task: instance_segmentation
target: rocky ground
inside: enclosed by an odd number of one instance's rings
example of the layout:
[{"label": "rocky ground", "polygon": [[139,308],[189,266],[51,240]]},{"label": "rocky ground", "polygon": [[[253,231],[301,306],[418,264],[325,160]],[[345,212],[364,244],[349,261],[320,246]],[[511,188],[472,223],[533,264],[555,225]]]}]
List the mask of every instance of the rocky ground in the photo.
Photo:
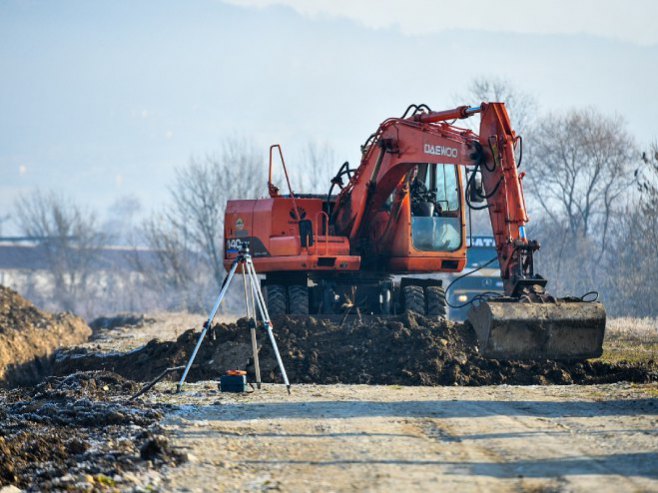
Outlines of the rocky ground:
[{"label": "rocky ground", "polygon": [[162,465],[183,463],[185,455],[172,449],[167,438],[162,434],[160,423],[168,407],[157,404],[127,402],[127,397],[139,389],[136,383],[109,372],[78,372],[65,377],[49,377],[35,387],[23,387],[0,392],[0,485],[10,485],[35,491],[66,490],[70,491],[105,490],[116,488],[124,490],[146,491],[159,485],[160,475],[156,472]]},{"label": "rocky ground", "polygon": [[[160,424],[168,408],[159,404],[147,404],[128,400],[141,386],[110,371],[72,371],[61,377],[51,376],[55,351],[62,346],[84,343],[93,333],[83,320],[70,314],[50,314],[40,310],[12,290],[0,286],[0,382],[4,388],[0,388],[0,491],[5,492],[5,488],[22,488],[34,491],[86,491],[125,490],[146,491],[158,487],[161,477],[159,472],[165,465],[177,465],[185,460],[185,455],[171,448]],[[144,328],[145,320],[122,319],[124,327],[130,321],[133,329]]]}]

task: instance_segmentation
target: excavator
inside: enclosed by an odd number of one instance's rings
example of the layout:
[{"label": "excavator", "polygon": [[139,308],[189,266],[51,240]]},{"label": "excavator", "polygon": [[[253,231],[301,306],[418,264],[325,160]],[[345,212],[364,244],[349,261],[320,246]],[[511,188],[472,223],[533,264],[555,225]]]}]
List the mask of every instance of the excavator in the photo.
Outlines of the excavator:
[{"label": "excavator", "polygon": [[[357,309],[362,313],[388,315],[411,312],[430,317],[446,317],[446,297],[442,281],[433,274],[460,272],[466,265],[467,210],[488,209],[497,252],[504,293],[484,294],[473,301],[467,320],[476,333],[480,354],[493,359],[583,359],[601,356],[606,320],[604,305],[578,297],[557,298],[546,291],[547,279],[536,273],[533,258],[541,245],[527,236],[528,219],[522,184],[525,173],[519,170],[522,159],[522,139],[513,129],[504,102],[484,102],[477,106],[461,106],[447,111],[433,111],[426,104],[410,105],[401,117],[386,119],[362,146],[362,160],[356,169],[345,162],[331,181],[327,195],[294,194],[280,144],[270,146],[269,158],[268,198],[228,201],[225,216],[225,266],[229,267],[241,249],[248,248],[257,271],[265,276],[263,280],[269,314],[335,314]],[[273,181],[273,163],[278,154],[289,193],[283,195]],[[454,124],[475,115],[480,115],[479,133]]]}]

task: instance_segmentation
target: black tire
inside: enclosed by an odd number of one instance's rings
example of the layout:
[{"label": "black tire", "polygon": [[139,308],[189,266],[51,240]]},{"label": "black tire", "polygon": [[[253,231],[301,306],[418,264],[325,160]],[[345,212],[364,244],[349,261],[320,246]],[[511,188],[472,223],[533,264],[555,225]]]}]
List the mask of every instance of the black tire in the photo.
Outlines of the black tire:
[{"label": "black tire", "polygon": [[444,319],[446,318],[447,309],[445,291],[442,286],[428,286],[425,291],[425,297],[427,305],[427,316],[438,317]]},{"label": "black tire", "polygon": [[267,285],[266,293],[267,297],[267,308],[270,316],[277,316],[286,314],[287,298],[286,288],[282,285]]},{"label": "black tire", "polygon": [[289,313],[297,315],[309,315],[309,291],[307,286],[303,285],[290,285],[288,288],[288,295],[290,308]]},{"label": "black tire", "polygon": [[335,306],[335,292],[332,288],[325,286],[322,292],[322,314],[335,314],[334,304]]},{"label": "black tire", "polygon": [[414,312],[421,315],[425,315],[425,295],[422,287],[413,285],[408,285],[403,288],[403,299],[405,312]]}]

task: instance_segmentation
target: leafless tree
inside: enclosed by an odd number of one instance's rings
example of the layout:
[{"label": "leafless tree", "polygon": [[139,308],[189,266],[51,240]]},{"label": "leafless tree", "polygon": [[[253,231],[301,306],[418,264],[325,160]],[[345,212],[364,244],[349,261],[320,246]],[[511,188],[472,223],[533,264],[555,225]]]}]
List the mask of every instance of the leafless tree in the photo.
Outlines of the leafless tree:
[{"label": "leafless tree", "polygon": [[166,307],[194,311],[204,311],[224,281],[225,271],[223,265],[223,235],[224,215],[227,199],[247,199],[262,196],[266,193],[266,168],[262,156],[251,143],[243,139],[232,138],[225,141],[218,153],[199,158],[192,158],[187,165],[177,170],[175,180],[170,188],[171,202],[165,208],[142,223],[142,243],[148,246],[151,256],[140,255],[136,248],[133,258],[141,259],[138,268],[147,280],[146,287],[159,295],[161,300],[165,300]]},{"label": "leafless tree", "polygon": [[508,110],[513,127],[521,136],[530,129],[536,117],[538,105],[534,97],[528,93],[518,89],[510,80],[504,78],[480,76],[472,80],[464,93],[455,98],[456,104],[478,104],[482,102],[503,102]]},{"label": "leafless tree", "polygon": [[5,215],[0,217],[0,236],[2,236],[2,230],[3,224],[11,220],[11,215],[7,214]]},{"label": "leafless tree", "polygon": [[[650,147],[648,152],[643,152],[641,158],[642,162],[641,166],[634,172],[641,197],[640,202],[641,208],[645,209],[652,219],[658,219],[658,142],[654,142]],[[653,227],[653,231],[658,235],[658,229]]]},{"label": "leafless tree", "polygon": [[135,195],[123,195],[115,200],[108,209],[106,220],[103,222],[102,229],[110,243],[117,245],[130,245],[134,234],[138,216],[143,208],[140,201]]},{"label": "leafless tree", "polygon": [[97,220],[94,213],[86,210],[72,201],[53,192],[47,193],[38,190],[19,197],[15,204],[17,222],[23,234],[35,238],[43,249],[44,258],[48,267],[48,272],[53,282],[52,296],[59,309],[81,312],[82,303],[91,295],[89,280],[97,254],[105,240],[97,225]]},{"label": "leafless tree", "polygon": [[192,158],[187,166],[177,170],[175,183],[171,188],[172,204],[166,213],[166,218],[179,236],[186,239],[191,250],[205,258],[217,286],[221,286],[224,277],[223,258],[223,236],[224,214],[227,200],[235,198],[247,199],[256,197],[266,190],[265,166],[261,156],[248,141],[233,138],[225,141],[221,151],[215,155],[209,155],[202,159]]},{"label": "leafless tree", "polygon": [[549,279],[548,288],[553,295],[562,296],[580,295],[591,290],[600,288],[600,280],[597,276],[598,271],[597,260],[598,245],[595,238],[572,236],[564,225],[555,223],[545,216],[539,215],[529,223],[528,234],[532,238],[540,241],[541,247],[535,258],[537,272]]},{"label": "leafless tree", "polygon": [[632,182],[632,168],[635,146],[620,117],[603,115],[592,109],[572,110],[565,115],[549,115],[541,119],[534,128],[527,146],[525,161],[527,165],[531,196],[539,205],[542,211],[556,224],[565,224],[571,236],[597,237],[601,253],[605,250],[611,215],[615,206],[622,206],[620,198],[629,188]]},{"label": "leafless tree", "polygon": [[538,268],[553,281],[553,289],[559,294],[577,295],[590,290],[602,288],[608,280],[604,262],[610,241],[611,223],[633,201],[632,170],[637,159],[637,150],[620,117],[603,115],[592,109],[580,109],[561,114],[551,114],[540,119],[534,127],[527,142],[524,160],[527,171],[526,185],[528,202],[533,216],[537,216],[539,220],[531,223],[531,230],[543,245],[538,258]]},{"label": "leafless tree", "polygon": [[193,158],[186,167],[177,170],[175,183],[171,190],[173,203],[166,213],[167,224],[161,231],[161,241],[178,240],[172,245],[163,245],[153,241],[153,246],[158,248],[181,245],[185,240],[189,247],[206,255],[215,281],[219,284],[223,276],[222,257],[222,245],[223,211],[226,198],[224,179],[216,168],[218,162],[210,159],[200,161]]},{"label": "leafless tree", "polygon": [[188,237],[163,213],[156,213],[141,223],[142,242],[148,246],[147,250],[135,247],[128,258],[135,269],[142,274],[145,288],[151,292],[157,293],[157,299],[154,303],[155,307],[173,310],[187,310],[193,312],[200,311],[203,307],[204,297],[198,294],[208,285],[206,272],[201,264],[200,258],[191,249]]},{"label": "leafless tree", "polygon": [[635,204],[614,215],[612,222],[614,226],[605,258],[605,275],[601,280],[601,287],[604,291],[607,312],[613,315],[642,316],[656,317],[658,313],[658,287],[655,281],[655,272],[658,267],[657,256],[656,233],[645,227],[646,222],[656,224],[656,218],[646,218]]},{"label": "leafless tree", "polygon": [[607,293],[608,310],[619,315],[646,316],[655,317],[658,313],[658,285],[655,281],[655,274],[658,269],[658,143],[654,143],[648,152],[643,152],[639,167],[635,173],[636,181],[640,194],[640,198],[615,214],[610,243],[606,255],[606,277],[604,285]]},{"label": "leafless tree", "polygon": [[294,177],[292,181],[296,192],[322,194],[327,193],[331,183],[331,179],[337,172],[340,164],[337,159],[334,149],[327,143],[318,143],[313,141],[309,141],[303,150],[299,159],[291,165],[291,171]]}]

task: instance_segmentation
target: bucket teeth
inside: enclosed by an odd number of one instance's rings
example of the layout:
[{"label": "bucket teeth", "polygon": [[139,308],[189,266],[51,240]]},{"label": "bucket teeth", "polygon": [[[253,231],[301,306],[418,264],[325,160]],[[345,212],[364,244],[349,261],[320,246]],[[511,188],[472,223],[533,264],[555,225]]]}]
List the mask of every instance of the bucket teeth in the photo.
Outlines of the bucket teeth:
[{"label": "bucket teeth", "polygon": [[476,332],[480,353],[486,357],[503,360],[524,359],[587,359],[601,356],[606,322],[606,314],[602,303],[594,303],[563,301],[552,303],[529,303],[493,301],[482,303],[470,309],[468,319]]}]

